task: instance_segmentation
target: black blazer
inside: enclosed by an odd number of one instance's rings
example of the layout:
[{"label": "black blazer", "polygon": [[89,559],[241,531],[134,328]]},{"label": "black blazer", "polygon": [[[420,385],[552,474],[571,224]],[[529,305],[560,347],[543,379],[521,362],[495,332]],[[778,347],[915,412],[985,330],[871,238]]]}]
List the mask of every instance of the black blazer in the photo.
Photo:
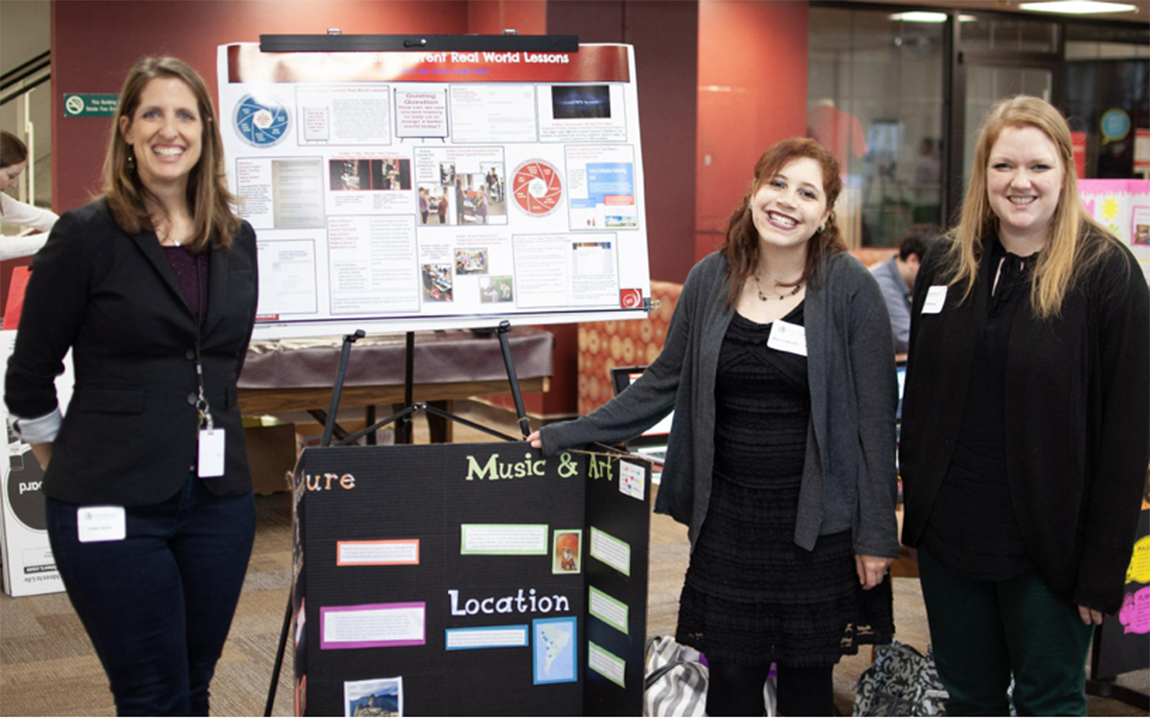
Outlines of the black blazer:
[{"label": "black blazer", "polygon": [[[132,236],[117,225],[104,202],[99,201],[62,215],[45,246],[36,257],[23,308],[16,345],[7,370],[5,400],[12,414],[29,419],[49,414],[58,406],[54,383],[69,347],[73,351],[75,390],[54,447],[42,489],[48,497],[74,503],[137,506],[158,503],[177,493],[197,461],[197,429],[195,353],[198,329],[169,262],[152,230]],[[211,249],[206,315],[200,340],[205,392],[216,426],[226,429],[225,475],[204,482],[218,496],[247,493],[251,488],[241,419],[236,400],[236,386],[252,331],[258,294],[255,234],[245,221],[230,250]]]},{"label": "black blazer", "polygon": [[[1080,276],[1064,301],[1061,317],[1046,323],[1035,318],[1027,295],[1016,315],[1011,331],[1006,376],[1006,443],[1008,483],[1018,524],[1032,562],[1054,593],[1065,601],[1112,613],[1120,608],[1150,455],[1150,293],[1138,263],[1126,248],[1117,248],[1092,270]],[[994,271],[986,251],[977,283],[964,303],[961,286],[950,287],[941,313],[925,315],[921,311],[930,286],[945,284],[938,271],[945,243],[929,251],[916,280],[900,449],[900,468],[904,483],[905,517],[902,542],[915,547],[932,512],[947,512],[933,503],[950,463],[966,403],[973,355],[987,311],[988,289]]]}]

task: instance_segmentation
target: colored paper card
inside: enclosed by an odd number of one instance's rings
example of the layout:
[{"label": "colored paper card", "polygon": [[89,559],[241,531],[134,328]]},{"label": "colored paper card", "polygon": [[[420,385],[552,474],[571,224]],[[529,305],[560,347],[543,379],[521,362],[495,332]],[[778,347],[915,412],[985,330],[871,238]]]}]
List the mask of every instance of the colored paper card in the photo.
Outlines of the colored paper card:
[{"label": "colored paper card", "polygon": [[577,649],[577,619],[573,617],[557,618],[535,619],[532,624],[534,679],[534,684],[544,684],[578,682]]},{"label": "colored paper card", "polygon": [[624,660],[593,643],[588,642],[588,668],[601,675],[621,687],[625,688],[625,664]]},{"label": "colored paper card", "polygon": [[620,460],[619,465],[620,478],[619,487],[620,492],[641,501],[645,499],[646,470],[643,466]]},{"label": "colored paper card", "polygon": [[625,575],[630,576],[630,562],[631,548],[629,544],[593,526],[590,529],[590,543],[589,552],[590,556],[615,569]]},{"label": "colored paper card", "polygon": [[337,542],[337,566],[379,566],[402,565],[419,565],[419,539],[389,540],[341,541]]},{"label": "colored paper card", "polygon": [[590,615],[617,629],[624,634],[628,634],[628,619],[629,609],[627,605],[593,586],[589,586],[589,606],[588,611]]},{"label": "colored paper card", "polygon": [[449,651],[456,650],[513,647],[528,647],[528,625],[515,625],[513,626],[499,626],[468,628],[454,628],[445,630],[446,636],[445,649]]},{"label": "colored paper card", "polygon": [[320,650],[425,645],[425,633],[426,608],[424,602],[325,607],[320,607]]},{"label": "colored paper card", "polygon": [[548,526],[531,524],[510,525],[506,524],[463,524],[461,528],[461,555],[546,555],[548,551]]},{"label": "colored paper card", "polygon": [[581,561],[582,529],[578,530],[557,530],[553,532],[554,539],[552,544],[553,550],[553,561],[552,570],[553,574],[578,574],[581,570]]},{"label": "colored paper card", "polygon": [[344,717],[379,716],[403,716],[403,677],[396,677],[344,682]]}]

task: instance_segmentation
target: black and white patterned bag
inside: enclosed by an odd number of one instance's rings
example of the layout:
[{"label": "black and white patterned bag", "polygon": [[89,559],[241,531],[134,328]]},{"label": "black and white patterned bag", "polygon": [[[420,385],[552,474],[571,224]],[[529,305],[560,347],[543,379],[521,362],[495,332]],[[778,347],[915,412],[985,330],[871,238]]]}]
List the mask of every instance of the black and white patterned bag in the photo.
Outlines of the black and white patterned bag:
[{"label": "black and white patterned bag", "polygon": [[856,687],[853,716],[945,716],[945,702],[948,696],[942,685],[929,646],[926,657],[912,647],[895,641],[888,645],[875,647],[875,662],[861,674]]}]

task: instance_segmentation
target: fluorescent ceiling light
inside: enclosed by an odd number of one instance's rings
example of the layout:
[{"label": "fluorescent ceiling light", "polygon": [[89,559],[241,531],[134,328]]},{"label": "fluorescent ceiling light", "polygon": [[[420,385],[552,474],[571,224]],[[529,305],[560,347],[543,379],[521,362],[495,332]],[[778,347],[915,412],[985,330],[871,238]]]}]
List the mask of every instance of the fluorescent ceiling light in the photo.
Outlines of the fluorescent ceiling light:
[{"label": "fluorescent ceiling light", "polygon": [[1023,3],[1019,5],[1020,9],[1028,11],[1057,13],[1081,15],[1126,12],[1136,11],[1136,7],[1130,4],[1111,2],[1105,2],[1093,0],[1055,0],[1047,2],[1035,2]]},{"label": "fluorescent ceiling light", "polygon": [[947,14],[940,12],[914,11],[909,11],[890,15],[891,20],[907,22],[930,23],[944,23],[947,19]]},{"label": "fluorescent ceiling light", "polygon": [[[908,11],[889,15],[891,20],[907,22],[924,23],[944,23],[947,19],[947,14],[942,12],[918,11]],[[976,19],[973,15],[959,15],[960,22],[970,22]]]}]

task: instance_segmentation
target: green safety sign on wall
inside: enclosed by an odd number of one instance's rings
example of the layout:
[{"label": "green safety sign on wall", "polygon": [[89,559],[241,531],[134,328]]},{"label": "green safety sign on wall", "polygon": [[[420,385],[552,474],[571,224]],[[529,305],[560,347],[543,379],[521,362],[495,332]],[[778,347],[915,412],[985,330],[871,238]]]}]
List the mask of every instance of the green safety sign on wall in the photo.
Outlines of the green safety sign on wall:
[{"label": "green safety sign on wall", "polygon": [[119,94],[113,94],[65,93],[64,98],[65,117],[83,117],[114,116]]}]

